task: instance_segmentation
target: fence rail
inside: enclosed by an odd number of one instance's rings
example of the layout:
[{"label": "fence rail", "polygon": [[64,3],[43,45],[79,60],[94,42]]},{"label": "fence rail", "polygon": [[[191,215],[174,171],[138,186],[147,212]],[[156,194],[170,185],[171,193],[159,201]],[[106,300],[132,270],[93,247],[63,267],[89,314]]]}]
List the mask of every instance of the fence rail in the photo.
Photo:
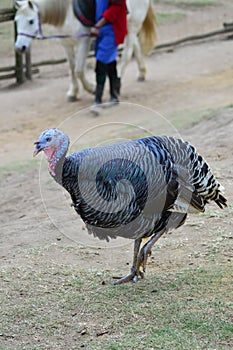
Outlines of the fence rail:
[{"label": "fence rail", "polygon": [[0,9],[0,23],[3,22],[12,21],[14,19],[14,15],[15,13],[14,9],[10,8],[6,8],[8,9]]},{"label": "fence rail", "polygon": [[[15,52],[15,65],[6,67],[0,67],[0,80],[6,79],[15,78],[17,83],[21,84],[27,79],[31,79],[32,75],[39,72],[38,66],[60,64],[66,62],[65,58],[55,60],[51,60],[43,61],[35,63],[31,63],[31,54],[29,50],[27,53],[21,54]],[[204,39],[219,35],[229,34],[229,33],[233,32],[233,22],[228,23],[223,23],[223,28],[212,32],[186,37],[172,42],[164,43],[156,46],[154,50],[155,52],[161,50],[176,46],[181,44]],[[6,22],[14,20],[15,12],[16,11],[13,7],[11,8],[0,9],[0,23]],[[16,25],[14,23],[14,39],[16,39],[17,33]],[[90,53],[88,57],[93,57],[93,52]],[[121,46],[120,51],[123,50]],[[1,74],[6,73],[8,74]]]}]

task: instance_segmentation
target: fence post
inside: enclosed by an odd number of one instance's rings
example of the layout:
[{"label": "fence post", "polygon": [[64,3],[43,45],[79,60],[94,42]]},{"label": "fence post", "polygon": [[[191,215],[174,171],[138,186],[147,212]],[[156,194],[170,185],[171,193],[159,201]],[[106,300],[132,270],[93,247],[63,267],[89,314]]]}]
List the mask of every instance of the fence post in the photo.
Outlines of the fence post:
[{"label": "fence post", "polygon": [[32,80],[32,76],[31,61],[31,53],[30,49],[25,53],[26,61],[26,70],[25,75],[27,79]]},{"label": "fence post", "polygon": [[[22,84],[24,81],[23,63],[23,55],[15,51],[15,71],[16,81],[18,84]],[[14,43],[15,43],[17,35],[17,29],[15,21],[14,23]],[[15,15],[16,10],[14,4],[14,0],[13,3],[13,11]]]},{"label": "fence post", "polygon": [[[31,55],[30,48],[25,54],[21,53],[19,53],[15,51],[15,70],[16,80],[18,84],[22,84],[24,82],[25,78],[25,77],[30,80],[32,79],[31,60]],[[14,23],[14,42],[16,41],[17,35],[17,27],[15,21]],[[13,11],[15,15],[16,10],[14,4],[14,0],[13,1]],[[25,75],[24,72],[24,57],[25,59],[25,64],[26,68],[25,71]]]}]

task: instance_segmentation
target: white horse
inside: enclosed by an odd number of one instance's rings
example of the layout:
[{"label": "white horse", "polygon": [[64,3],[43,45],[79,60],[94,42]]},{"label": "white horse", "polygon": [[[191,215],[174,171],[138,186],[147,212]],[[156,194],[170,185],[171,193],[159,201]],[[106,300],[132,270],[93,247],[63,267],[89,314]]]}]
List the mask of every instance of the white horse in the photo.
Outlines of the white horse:
[{"label": "white horse", "polygon": [[[88,55],[90,44],[90,28],[83,25],[74,15],[73,10],[72,0],[23,0],[21,1],[15,1],[15,6],[17,10],[15,17],[17,28],[17,36],[15,44],[15,49],[20,52],[28,50],[32,39],[38,35],[43,37],[42,24],[49,24],[54,26],[57,30],[63,46],[66,52],[69,64],[71,79],[71,83],[67,95],[68,100],[72,101],[76,100],[79,88],[78,83],[78,79],[81,81],[85,90],[91,93],[95,91],[95,86],[86,79],[85,70],[85,61]],[[139,66],[139,79],[144,80],[146,71],[143,56],[144,53],[148,54],[154,47],[156,36],[156,21],[152,5],[152,0],[127,0],[127,6],[129,10],[128,21],[128,34],[126,38],[120,66],[119,75],[122,77],[127,64],[134,53]]]}]

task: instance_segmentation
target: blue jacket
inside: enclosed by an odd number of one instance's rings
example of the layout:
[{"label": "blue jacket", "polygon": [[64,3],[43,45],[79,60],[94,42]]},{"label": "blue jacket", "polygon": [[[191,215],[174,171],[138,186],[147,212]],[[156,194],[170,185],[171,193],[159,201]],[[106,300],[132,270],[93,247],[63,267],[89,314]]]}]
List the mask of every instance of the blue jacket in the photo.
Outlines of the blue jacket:
[{"label": "blue jacket", "polygon": [[[111,23],[106,23],[105,25],[100,28],[98,37],[96,38],[96,42],[95,53],[96,59],[106,64],[113,62],[117,57],[117,47],[114,32],[113,27]],[[97,22],[101,19],[102,15],[104,12],[108,7],[109,0],[96,0],[96,22]]]}]

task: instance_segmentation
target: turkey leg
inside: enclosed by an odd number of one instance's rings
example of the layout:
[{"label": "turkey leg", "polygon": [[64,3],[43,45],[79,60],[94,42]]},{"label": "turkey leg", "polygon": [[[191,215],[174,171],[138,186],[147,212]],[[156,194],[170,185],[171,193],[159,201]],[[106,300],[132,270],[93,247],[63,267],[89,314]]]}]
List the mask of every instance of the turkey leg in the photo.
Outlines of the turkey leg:
[{"label": "turkey leg", "polygon": [[142,275],[144,271],[145,274],[146,269],[146,265],[148,257],[149,256],[151,255],[151,250],[153,246],[161,236],[165,233],[166,229],[163,229],[152,236],[150,240],[142,247],[138,255],[138,257],[136,267],[136,271],[140,271],[141,266],[142,268],[142,272],[141,271]]},{"label": "turkey leg", "polygon": [[144,278],[143,277],[140,272],[136,270],[137,263],[138,259],[138,255],[142,239],[140,238],[138,239],[136,239],[134,243],[134,248],[133,263],[131,268],[131,272],[125,276],[121,277],[115,276],[113,278],[118,280],[113,284],[117,285],[128,282],[132,280],[135,282],[137,281],[138,275],[139,274],[140,274],[142,278]]}]

